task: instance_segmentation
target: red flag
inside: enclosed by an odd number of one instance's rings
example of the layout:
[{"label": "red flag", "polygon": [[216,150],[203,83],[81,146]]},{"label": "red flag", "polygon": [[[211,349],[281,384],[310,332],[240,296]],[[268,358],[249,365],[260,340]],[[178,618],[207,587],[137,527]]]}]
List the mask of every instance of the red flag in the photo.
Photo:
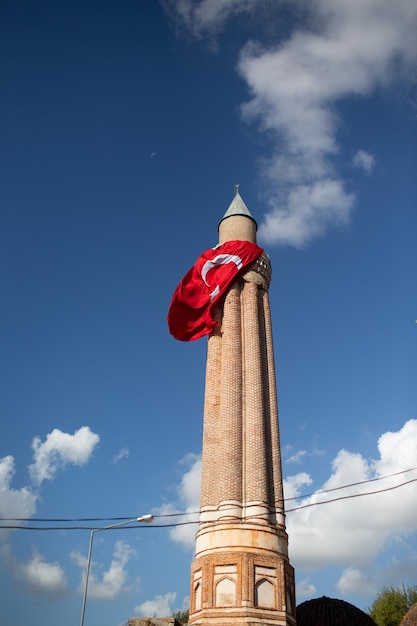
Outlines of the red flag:
[{"label": "red flag", "polygon": [[172,298],[168,313],[168,323],[169,331],[177,340],[188,341],[195,340],[211,332],[216,325],[213,314],[214,309],[231,284],[253,264],[262,255],[263,249],[252,242],[233,240],[224,243],[216,248],[205,251],[197,260],[195,264],[187,273],[176,289]]}]

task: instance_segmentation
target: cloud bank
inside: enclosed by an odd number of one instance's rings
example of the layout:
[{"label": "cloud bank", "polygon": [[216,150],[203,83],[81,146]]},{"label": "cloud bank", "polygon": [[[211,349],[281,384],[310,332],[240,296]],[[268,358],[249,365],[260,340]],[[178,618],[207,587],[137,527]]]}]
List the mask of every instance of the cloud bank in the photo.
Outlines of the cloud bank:
[{"label": "cloud bank", "polygon": [[[408,535],[417,531],[417,521],[415,513],[415,504],[417,497],[417,420],[409,420],[399,431],[383,433],[378,441],[379,458],[375,460],[364,459],[360,454],[341,449],[333,461],[331,474],[327,481],[309,497],[300,499],[287,505],[287,528],[290,538],[290,554],[292,562],[296,569],[307,572],[330,566],[338,566],[343,568],[337,587],[344,592],[368,593],[371,587],[375,592],[378,587],[374,569],[377,557],[386,549],[389,543],[405,540]],[[309,484],[310,476],[304,473],[292,477],[284,482],[285,498],[297,496],[297,489]],[[329,494],[324,491],[371,479],[375,482],[348,487]],[[360,496],[371,492],[380,492],[362,497],[346,498],[351,495]],[[327,504],[321,504],[329,500],[337,500]],[[417,560],[413,566],[417,574]],[[301,479],[297,488],[297,478]]]},{"label": "cloud bank", "polygon": [[[257,41],[248,41],[241,51],[237,70],[248,86],[250,97],[240,108],[245,121],[256,123],[262,136],[269,138],[269,149],[260,162],[260,175],[265,203],[269,208],[259,228],[259,239],[267,243],[302,247],[331,228],[348,223],[356,198],[338,171],[338,162],[351,162],[351,156],[343,154],[338,139],[338,132],[343,121],[339,117],[337,106],[340,102],[369,96],[377,90],[386,90],[399,81],[414,81],[417,56],[417,3],[413,0],[338,0],[304,0],[297,4],[297,10],[303,10],[304,24],[302,28],[294,27],[291,33],[265,45]],[[184,28],[197,37],[219,32],[230,18],[239,13],[260,12],[261,2],[246,0],[183,0],[174,4],[167,2]],[[374,167],[375,159],[364,146],[358,146],[352,165],[369,175]],[[276,0],[275,4],[269,4],[264,16],[279,23],[284,11],[295,10],[286,0]]]},{"label": "cloud bank", "polygon": [[[335,567],[339,571],[338,590],[344,594],[360,593],[368,595],[384,585],[395,585],[397,581],[417,575],[417,557],[411,553],[403,561],[397,560],[394,565],[376,566],[378,559],[391,543],[405,543],[408,537],[417,532],[417,519],[415,513],[415,505],[417,498],[417,420],[408,420],[398,432],[386,432],[378,438],[379,458],[374,460],[365,458],[357,452],[341,449],[332,461],[329,478],[321,485],[311,489],[315,479],[305,471],[287,477],[284,482],[291,561],[297,572],[306,576],[298,583],[297,592],[299,597],[311,596],[315,585],[308,579],[312,573],[328,567]],[[201,463],[199,458],[193,457],[191,467],[186,471],[178,488],[179,498],[188,511],[198,510]],[[195,547],[195,525],[178,527],[179,533],[171,533],[172,539],[183,544],[188,550]],[[307,490],[313,494],[303,498],[301,494]],[[170,512],[180,508],[170,505]]]}]

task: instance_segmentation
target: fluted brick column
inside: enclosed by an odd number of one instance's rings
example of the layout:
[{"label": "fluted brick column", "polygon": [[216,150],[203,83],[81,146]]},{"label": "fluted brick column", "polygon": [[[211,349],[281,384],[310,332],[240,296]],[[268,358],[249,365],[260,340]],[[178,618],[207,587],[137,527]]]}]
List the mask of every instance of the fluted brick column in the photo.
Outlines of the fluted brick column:
[{"label": "fluted brick column", "polygon": [[271,455],[270,461],[268,464],[268,471],[271,489],[271,502],[279,516],[278,523],[284,524],[283,514],[284,508],[282,469],[279,429],[278,410],[275,365],[271,316],[268,291],[264,291],[262,296],[264,316],[266,348],[265,352],[267,364],[269,413],[269,436],[266,445]]},{"label": "fluted brick column", "polygon": [[[204,412],[200,524],[196,536],[196,554],[191,569],[189,624],[196,626],[295,626],[294,573],[288,559],[288,539],[285,529],[277,398],[271,317],[268,292],[271,275],[270,259],[264,253],[252,267],[232,285],[216,312],[217,326],[208,339]],[[234,239],[256,242],[256,224],[236,189],[235,197],[219,226],[219,243]]]},{"label": "fluted brick column", "polygon": [[244,391],[244,414],[245,442],[244,457],[245,517],[257,516],[267,513],[268,495],[265,438],[263,381],[264,375],[262,363],[259,311],[258,302],[258,285],[252,282],[245,282],[242,301],[243,317],[244,356],[243,361]]},{"label": "fluted brick column", "polygon": [[229,291],[225,300],[222,324],[221,398],[221,406],[219,428],[221,433],[219,450],[220,454],[218,482],[222,489],[218,501],[213,504],[220,505],[224,508],[223,518],[241,516],[242,498],[242,373],[241,362],[242,358],[240,285],[236,284]]},{"label": "fluted brick column", "polygon": [[219,476],[219,463],[221,432],[219,427],[220,419],[220,388],[218,382],[218,372],[221,368],[222,340],[220,331],[221,325],[221,311],[217,311],[218,326],[214,330],[208,343],[206,369],[206,388],[205,393],[202,459],[202,469],[200,503],[201,509],[212,508],[221,496],[221,485],[219,481],[213,480],[213,476]]}]

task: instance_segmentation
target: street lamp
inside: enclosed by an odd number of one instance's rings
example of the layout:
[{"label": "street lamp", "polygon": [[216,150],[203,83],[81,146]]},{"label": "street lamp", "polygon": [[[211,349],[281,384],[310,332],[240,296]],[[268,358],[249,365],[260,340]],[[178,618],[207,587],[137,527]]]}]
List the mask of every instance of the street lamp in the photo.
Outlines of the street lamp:
[{"label": "street lamp", "polygon": [[154,518],[152,514],[147,514],[142,516],[134,518],[115,524],[103,527],[93,529],[90,534],[90,538],[87,562],[85,582],[82,608],[80,626],[83,626],[84,622],[84,618],[87,594],[89,576],[91,561],[93,540],[95,532],[102,531],[112,529],[135,522],[144,522],[149,523],[154,521]]}]

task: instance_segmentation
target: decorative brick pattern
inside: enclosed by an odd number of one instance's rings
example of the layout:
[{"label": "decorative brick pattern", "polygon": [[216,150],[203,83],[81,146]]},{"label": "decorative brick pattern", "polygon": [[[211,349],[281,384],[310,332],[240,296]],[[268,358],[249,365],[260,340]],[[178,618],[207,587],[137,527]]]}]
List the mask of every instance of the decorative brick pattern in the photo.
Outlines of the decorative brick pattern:
[{"label": "decorative brick pattern", "polygon": [[[278,555],[269,556],[243,551],[204,556],[193,564],[191,583],[191,602],[190,609],[192,616],[191,624],[212,624],[218,626],[225,624],[256,624],[260,626],[266,624],[295,626],[295,602],[288,603],[294,584],[294,575],[291,566]],[[257,586],[265,580],[272,586],[272,606],[257,605]],[[217,594],[217,588],[226,578],[232,583],[228,588],[233,589],[235,603],[232,611],[227,598],[224,605],[217,603],[222,594]],[[203,599],[202,604],[196,607],[194,602],[196,586],[202,585]]]},{"label": "decorative brick pattern", "polygon": [[218,373],[221,369],[222,340],[221,331],[221,310],[216,310],[218,324],[212,334],[208,343],[206,371],[206,385],[204,415],[201,491],[200,505],[202,509],[218,501],[221,496],[221,485],[219,480],[213,480],[213,476],[219,476],[218,461],[218,451],[220,446],[221,432],[219,428],[220,418],[220,387],[218,381]]},{"label": "decorative brick pattern", "polygon": [[[271,318],[268,291],[271,275],[269,257],[264,253],[245,275],[230,288],[221,307],[216,312],[217,326],[208,341],[205,391],[200,524],[196,537],[196,556],[192,565],[190,591],[190,623],[194,626],[295,626],[295,592],[294,573],[288,558],[288,540],[285,530],[276,384]],[[251,218],[235,215],[220,223],[220,241],[248,236],[248,240],[253,240],[254,227]]]},{"label": "decorative brick pattern", "polygon": [[269,438],[267,442],[267,447],[268,451],[271,456],[268,464],[269,484],[272,491],[270,498],[274,501],[276,511],[284,511],[284,502],[282,478],[282,467],[280,447],[278,412],[276,380],[271,315],[268,292],[262,292],[263,306],[263,318],[265,326],[265,356],[266,362],[264,366],[267,372],[268,386],[269,418]]},{"label": "decorative brick pattern", "polygon": [[225,501],[242,501],[242,418],[242,373],[241,362],[242,358],[241,323],[241,310],[240,301],[241,285],[235,284],[229,291],[225,300],[222,328],[221,404],[220,421],[217,425],[221,433],[221,439],[219,449],[219,482],[222,492],[218,502]]},{"label": "decorative brick pattern", "polygon": [[[242,331],[244,339],[243,375],[244,381],[244,409],[242,417],[244,421],[245,435],[245,442],[243,463],[245,468],[245,505],[257,502],[268,504],[265,438],[263,390],[264,372],[261,350],[260,325],[258,303],[258,286],[251,282],[245,282],[242,301],[243,316]],[[250,517],[251,511],[247,510],[246,514]]]}]

